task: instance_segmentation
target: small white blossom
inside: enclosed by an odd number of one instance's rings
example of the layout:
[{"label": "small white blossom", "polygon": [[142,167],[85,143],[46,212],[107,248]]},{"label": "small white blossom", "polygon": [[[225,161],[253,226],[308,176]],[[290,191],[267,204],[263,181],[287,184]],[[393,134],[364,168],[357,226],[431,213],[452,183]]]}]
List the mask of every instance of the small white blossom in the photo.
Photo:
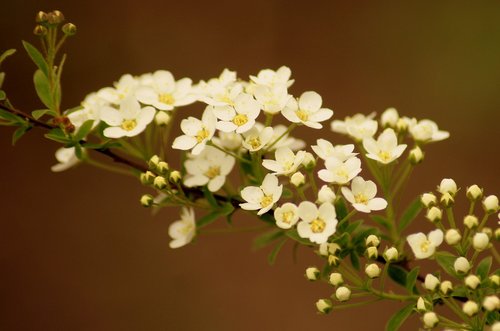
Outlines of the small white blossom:
[{"label": "small white blossom", "polygon": [[332,309],[332,304],[331,300],[327,299],[321,299],[316,302],[316,307],[320,313],[324,314],[328,314]]},{"label": "small white blossom", "polygon": [[248,186],[244,188],[241,192],[241,196],[247,202],[239,204],[241,208],[247,210],[259,210],[257,214],[261,215],[265,213],[270,210],[279,199],[282,193],[283,185],[279,185],[278,179],[275,175],[271,174],[267,174],[264,179],[262,184],[260,187],[252,186]]},{"label": "small white blossom", "polygon": [[196,227],[194,210],[191,208],[183,208],[181,212],[181,219],[172,223],[169,227],[169,236],[173,239],[169,245],[172,248],[178,248],[187,244],[191,242],[194,237],[196,233]]},{"label": "small white blossom", "polygon": [[387,108],[381,115],[380,122],[383,127],[387,127],[386,126],[390,127],[395,128],[399,119],[399,115],[396,109],[394,108]]},{"label": "small white blossom", "polygon": [[338,286],[344,283],[343,277],[341,273],[335,272],[334,272],[330,274],[329,278],[329,282],[334,286]]},{"label": "small white blossom", "polygon": [[466,215],[464,218],[463,222],[466,227],[470,229],[474,228],[478,226],[479,222],[478,218],[474,215]]},{"label": "small white blossom", "polygon": [[56,159],[59,163],[56,164],[51,167],[51,171],[56,172],[61,172],[66,170],[74,166],[79,163],[79,159],[77,157],[75,153],[75,147],[73,147],[65,148],[63,147],[58,149],[55,153],[55,157]]},{"label": "small white blossom", "polygon": [[318,197],[317,202],[321,204],[326,202],[333,203],[336,197],[336,196],[333,190],[327,185],[323,185],[318,192]]},{"label": "small white blossom", "polygon": [[449,132],[439,130],[439,129],[436,123],[428,119],[424,119],[413,125],[409,129],[410,133],[415,140],[421,142],[431,142],[440,141],[449,138]]},{"label": "small white blossom", "polygon": [[326,108],[321,108],[322,102],[321,96],[317,93],[312,91],[308,91],[303,93],[298,100],[292,98],[282,111],[283,116],[293,123],[301,123],[309,127],[316,129],[321,129],[322,125],[319,123],[330,119],[333,115],[333,110]]},{"label": "small white blossom", "polygon": [[488,311],[492,311],[499,310],[500,308],[500,299],[495,295],[489,295],[491,296],[486,296],[483,301],[483,307]]},{"label": "small white blossom", "polygon": [[290,177],[290,183],[296,187],[299,187],[305,184],[305,176],[299,171],[295,173]]},{"label": "small white blossom", "polygon": [[368,236],[367,236],[365,240],[365,244],[368,248],[370,246],[377,247],[378,247],[380,243],[380,238],[373,234],[372,234]]},{"label": "small white blossom", "polygon": [[243,133],[251,129],[255,125],[255,120],[258,116],[260,112],[260,107],[256,100],[250,94],[240,93],[234,100],[234,104],[222,106],[218,106],[214,108],[214,115],[220,120],[217,124],[217,129],[218,129],[224,132],[230,132]]},{"label": "small white blossom", "polygon": [[424,281],[424,287],[429,291],[435,291],[439,285],[440,281],[437,277],[431,274],[427,274]]},{"label": "small white blossom", "polygon": [[129,74],[126,74],[120,77],[119,81],[115,82],[113,87],[106,87],[101,89],[97,92],[97,96],[102,99],[109,103],[116,105],[120,104],[123,100],[133,95],[138,87],[140,83],[138,79]]},{"label": "small white blossom", "polygon": [[262,162],[263,167],[269,170],[273,171],[274,174],[279,175],[287,175],[292,173],[296,171],[301,164],[303,160],[305,155],[305,151],[299,151],[295,154],[290,148],[286,147],[281,147],[275,151],[275,160],[265,159]]},{"label": "small white blossom", "polygon": [[451,282],[452,281],[446,280],[442,282],[441,281],[440,288],[441,293],[446,294],[444,295],[451,293],[452,289],[453,291],[453,286]]},{"label": "small white blossom", "polygon": [[242,146],[251,152],[259,151],[263,148],[270,142],[274,135],[274,131],[272,127],[265,127],[259,128],[259,126],[254,126],[253,128],[243,134],[244,138],[242,142]]},{"label": "small white blossom", "polygon": [[353,153],[354,148],[354,144],[342,145],[337,145],[335,146],[330,142],[324,139],[317,139],[317,145],[312,145],[311,147],[313,150],[321,159],[326,160],[331,157],[334,157],[341,161],[345,161],[348,159],[357,155],[357,153]]},{"label": "small white blossom", "polygon": [[[274,134],[270,142],[272,144],[280,137],[282,138],[274,144],[269,150],[270,151],[277,149],[281,147],[288,147],[294,151],[305,149],[304,148],[306,145],[304,141],[293,137],[288,134],[283,135],[288,128],[284,125],[279,125],[273,126]],[[256,122],[256,126],[260,125]]]},{"label": "small white blossom", "polygon": [[499,207],[499,200],[497,196],[493,195],[488,195],[490,196],[485,197],[482,203],[484,210],[489,213],[494,213],[498,211]]},{"label": "small white blossom", "polygon": [[213,136],[212,140],[216,145],[230,151],[238,150],[241,148],[242,144],[242,137],[241,135],[234,132],[230,132],[228,133],[219,131],[217,136]]},{"label": "small white blossom", "polygon": [[271,114],[276,114],[282,111],[288,103],[292,96],[288,94],[286,86],[278,86],[270,87],[262,85],[259,85],[253,88],[252,94],[260,105],[261,109],[266,113]]},{"label": "small white blossom", "polygon": [[156,125],[161,126],[165,126],[169,124],[171,119],[171,116],[165,111],[158,111],[155,116],[154,120]]},{"label": "small white blossom", "polygon": [[366,181],[361,177],[358,176],[353,179],[351,183],[351,190],[345,186],[341,188],[343,194],[347,201],[349,201],[355,209],[361,212],[368,213],[374,211],[385,209],[387,205],[387,201],[382,198],[374,198],[377,192],[377,188],[375,183],[371,180]]},{"label": "small white blossom", "polygon": [[457,229],[448,229],[445,235],[445,240],[447,244],[451,245],[455,245],[459,243],[462,238],[461,234],[460,233]]},{"label": "small white blossom", "polygon": [[417,259],[423,259],[427,258],[431,256],[435,253],[437,247],[440,246],[443,240],[443,233],[441,229],[437,229],[430,232],[427,236],[421,232],[414,234],[409,235],[407,238],[408,243]]},{"label": "small white blossom", "polygon": [[332,121],[331,126],[331,130],[335,132],[348,135],[358,141],[362,141],[364,139],[369,137],[373,137],[377,130],[378,126],[378,122],[372,119],[376,113],[371,113],[370,115],[366,116],[362,114],[357,114],[352,117],[346,117],[343,121],[337,120]]},{"label": "small white blossom", "polygon": [[482,189],[477,185],[475,184],[467,188],[466,196],[472,201],[475,201],[480,198],[483,194],[483,189]]},{"label": "small white blossom", "polygon": [[217,106],[231,105],[239,94],[243,92],[243,86],[235,81],[237,78],[236,73],[225,68],[219,77],[210,79],[208,82],[203,81],[199,82],[195,88],[200,100],[210,105]]},{"label": "small white blossom", "polygon": [[310,267],[306,269],[305,275],[308,280],[312,281],[316,281],[318,278],[320,274],[320,272],[318,268],[316,267]]},{"label": "small white blossom", "polygon": [[373,279],[380,276],[381,270],[379,266],[377,264],[373,263],[368,265],[367,265],[365,269],[365,272],[368,277]]},{"label": "small white blossom", "polygon": [[418,312],[423,312],[427,311],[427,306],[426,308],[425,300],[421,297],[419,297],[417,301],[417,305],[416,307]]},{"label": "small white blossom", "polygon": [[270,87],[281,86],[290,87],[295,81],[290,79],[291,75],[291,71],[287,66],[283,66],[275,71],[270,69],[263,69],[255,76],[250,75],[251,81],[256,84],[265,86]]},{"label": "small white blossom", "polygon": [[196,97],[192,89],[192,80],[188,78],[183,78],[175,82],[174,76],[168,71],[162,70],[158,70],[152,74],[146,85],[137,89],[136,96],[139,101],[144,104],[150,105],[160,110],[172,110],[176,107],[185,106],[190,104],[196,101]]},{"label": "small white blossom", "polygon": [[478,276],[474,275],[468,275],[464,280],[464,284],[469,288],[473,290],[477,288],[481,282],[481,281]]},{"label": "small white blossom", "polygon": [[132,137],[141,133],[154,118],[155,114],[154,108],[147,106],[141,109],[140,103],[130,97],[123,100],[120,104],[120,110],[107,106],[103,107],[100,115],[102,120],[111,127],[106,128],[103,133],[106,137],[111,138]]},{"label": "small white blossom", "polygon": [[335,293],[336,299],[342,302],[347,301],[350,299],[351,295],[351,290],[348,288],[344,286],[340,286],[342,287],[338,287]]},{"label": "small white blossom", "polygon": [[68,113],[67,116],[71,123],[75,126],[75,130],[78,130],[82,124],[89,120],[94,120],[93,127],[95,127],[99,123],[101,110],[105,106],[109,106],[109,102],[106,101],[97,95],[97,93],[91,93],[85,97],[85,98],[81,103],[82,109],[81,109]]},{"label": "small white blossom", "polygon": [[425,207],[429,208],[436,205],[437,203],[437,197],[432,193],[423,193],[420,200]]},{"label": "small white blossom", "polygon": [[276,221],[277,226],[283,229],[289,229],[295,225],[299,221],[298,209],[296,205],[292,203],[288,202],[275,209],[274,213],[274,217]]},{"label": "small white blossom", "polygon": [[435,223],[441,220],[442,218],[442,210],[439,208],[435,206],[434,206],[429,209],[428,209],[425,217],[430,221],[434,223]]},{"label": "small white blossom", "polygon": [[395,247],[391,247],[386,249],[383,255],[384,259],[388,262],[392,262],[397,260],[399,258],[399,254],[398,250]]},{"label": "small white blossom", "polygon": [[336,214],[334,206],[330,203],[322,203],[319,208],[314,203],[307,201],[303,201],[298,208],[298,213],[301,220],[297,226],[297,230],[300,237],[307,238],[312,242],[319,244],[327,242],[328,238],[335,233],[338,221],[336,218]]},{"label": "small white blossom", "polygon": [[204,150],[198,155],[191,155],[189,159],[184,162],[187,173],[183,183],[188,187],[201,186],[208,185],[208,189],[212,192],[218,191],[224,184],[227,176],[231,171],[235,163],[235,158],[211,146],[206,146]]},{"label": "small white blossom", "polygon": [[393,129],[387,128],[380,134],[376,141],[372,137],[368,137],[363,140],[363,145],[366,151],[368,152],[367,157],[382,163],[387,164],[392,162],[401,156],[407,146],[406,144],[402,144],[398,145],[398,140],[396,135]]},{"label": "small white blossom", "polygon": [[202,116],[201,120],[190,116],[186,119],[182,120],[180,125],[181,129],[184,134],[175,139],[172,145],[173,149],[187,150],[192,149],[192,155],[198,155],[203,151],[208,141],[213,137],[217,120],[213,113],[213,106],[207,106]]},{"label": "small white blossom", "polygon": [[341,249],[340,245],[339,245],[336,243],[326,243],[328,242],[319,244],[319,248],[318,251],[321,256],[325,256],[336,255]]},{"label": "small white blossom", "polygon": [[343,162],[334,157],[326,159],[325,165],[326,169],[321,169],[318,173],[318,177],[322,180],[328,183],[340,184],[342,185],[347,183],[355,177],[361,172],[361,161],[358,157],[353,157]]}]

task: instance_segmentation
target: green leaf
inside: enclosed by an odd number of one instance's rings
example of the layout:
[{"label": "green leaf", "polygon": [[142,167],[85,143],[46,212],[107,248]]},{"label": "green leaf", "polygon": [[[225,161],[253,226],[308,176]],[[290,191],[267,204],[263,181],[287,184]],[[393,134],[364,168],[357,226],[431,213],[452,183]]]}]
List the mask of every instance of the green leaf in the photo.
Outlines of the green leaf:
[{"label": "green leaf", "polygon": [[16,145],[15,144],[25,133],[29,131],[32,127],[28,125],[24,125],[24,126],[19,127],[14,133],[12,137],[12,145]]},{"label": "green leaf", "polygon": [[53,129],[48,133],[44,135],[46,138],[51,140],[65,144],[71,143],[73,141],[72,140],[68,138],[64,132],[59,128],[54,128],[56,129]]},{"label": "green leaf", "polygon": [[389,229],[391,226],[387,219],[379,215],[370,215],[371,219],[380,225],[387,229]]},{"label": "green leaf", "polygon": [[[75,148],[75,155],[79,160],[83,160],[84,159],[84,155],[82,146],[78,143],[74,143],[73,147]],[[68,145],[67,147],[69,147]]]},{"label": "green leaf", "polygon": [[224,204],[220,207],[219,212],[224,216],[228,216],[234,213],[235,209],[233,205],[229,202]]},{"label": "green leaf", "polygon": [[0,109],[0,119],[3,119],[7,121],[11,122],[11,124],[22,123],[24,123],[24,120],[18,116],[7,111],[2,109]]},{"label": "green leaf", "polygon": [[348,215],[348,211],[347,207],[343,198],[339,198],[335,203],[335,208],[338,221],[343,219]]},{"label": "green leaf", "polygon": [[286,236],[303,245],[308,246],[314,246],[314,244],[308,239],[300,237],[296,229],[292,229],[285,232]]},{"label": "green leaf", "polygon": [[284,236],[284,231],[283,231],[279,229],[274,229],[272,230],[264,233],[255,238],[252,246],[254,250],[256,250],[267,246],[274,241]]},{"label": "green leaf", "polygon": [[478,264],[478,266],[476,270],[476,274],[480,277],[481,281],[487,279],[492,263],[492,256],[489,256],[485,258]]},{"label": "green leaf", "polygon": [[54,111],[54,107],[52,97],[49,80],[48,79],[40,70],[37,70],[34,75],[34,83],[37,94],[44,105],[48,108]]},{"label": "green leaf", "polygon": [[74,136],[74,141],[77,142],[78,142],[85,138],[87,135],[92,129],[92,128],[94,121],[92,120],[86,120],[81,126]]},{"label": "green leaf", "polygon": [[418,267],[416,267],[407,273],[406,280],[406,287],[410,294],[418,294],[418,291],[415,284],[419,273],[420,268]]},{"label": "green leaf", "polygon": [[43,56],[38,50],[38,49],[28,42],[24,41],[22,41],[24,47],[26,51],[32,60],[45,76],[45,77],[49,77],[49,67]]},{"label": "green leaf", "polygon": [[212,223],[219,218],[219,217],[223,215],[217,211],[214,211],[204,216],[197,220],[196,221],[196,226],[198,229],[208,225]]},{"label": "green leaf", "polygon": [[413,312],[414,304],[410,304],[405,307],[397,312],[391,317],[386,326],[386,331],[395,331],[399,329],[405,321]]},{"label": "green leaf", "polygon": [[217,209],[221,208],[220,207],[217,202],[212,192],[205,186],[204,188],[203,186],[203,193],[205,198],[212,208]]},{"label": "green leaf", "polygon": [[356,251],[354,249],[350,254],[350,258],[352,266],[357,270],[360,270],[360,260],[358,255]]},{"label": "green leaf", "polygon": [[4,60],[8,57],[14,54],[17,51],[14,49],[9,49],[5,51],[0,55],[0,66]]},{"label": "green leaf", "polygon": [[38,110],[32,111],[32,116],[37,120],[44,116],[46,114],[53,115],[51,116],[56,116],[57,114],[53,111],[49,109],[42,109]]},{"label": "green leaf", "polygon": [[454,263],[457,257],[452,254],[448,252],[437,252],[435,256],[436,257],[436,261],[448,274],[452,276],[457,277],[457,274],[454,269]]},{"label": "green leaf", "polygon": [[400,233],[410,225],[412,221],[416,218],[422,209],[423,205],[420,200],[420,197],[417,197],[407,208],[404,212],[398,224],[398,229],[399,233]]},{"label": "green leaf", "polygon": [[61,89],[61,77],[64,65],[66,58],[66,54],[64,54],[60,63],[60,64],[57,69],[55,85],[54,92],[54,97],[57,108],[59,108],[61,101],[62,92]]},{"label": "green leaf", "polygon": [[406,287],[407,275],[408,272],[403,268],[397,265],[393,264],[389,264],[388,269],[388,274],[390,278],[400,285],[404,287]]},{"label": "green leaf", "polygon": [[357,221],[350,223],[345,230],[345,232],[350,233],[354,232],[364,221],[362,220],[357,220]]},{"label": "green leaf", "polygon": [[[5,91],[1,90],[0,91],[0,101],[3,100],[5,100],[6,99],[6,95]],[[1,87],[1,83],[0,85]]]},{"label": "green leaf", "polygon": [[286,238],[285,238],[277,244],[273,249],[268,256],[268,262],[270,265],[274,265],[275,262],[278,254],[288,239]]}]

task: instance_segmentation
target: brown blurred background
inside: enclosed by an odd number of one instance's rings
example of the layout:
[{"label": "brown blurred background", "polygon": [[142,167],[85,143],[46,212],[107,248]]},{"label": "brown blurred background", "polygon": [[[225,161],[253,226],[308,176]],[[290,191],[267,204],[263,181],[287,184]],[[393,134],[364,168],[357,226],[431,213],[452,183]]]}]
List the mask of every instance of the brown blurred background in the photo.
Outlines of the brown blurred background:
[{"label": "brown blurred background", "polygon": [[[500,2],[496,1],[189,1],[24,1],[3,1],[0,17],[0,49],[16,48],[20,51],[1,68],[8,73],[5,88],[17,107],[26,111],[40,108],[30,81],[34,68],[22,50],[20,39],[32,41],[33,17],[38,10],[60,9],[78,28],[77,36],[65,46],[69,55],[64,74],[64,103],[68,108],[77,104],[89,92],[110,84],[124,73],[138,74],[162,68],[170,70],[178,77],[191,76],[195,81],[216,76],[225,66],[245,77],[263,68],[291,67],[296,82],[291,91],[295,94],[312,89],[323,95],[325,105],[334,109],[336,119],[358,112],[380,112],[392,105],[405,115],[434,119],[443,129],[451,131],[451,139],[427,148],[427,159],[411,182],[409,193],[414,194],[433,189],[443,177],[453,177],[463,189],[474,182],[485,187],[488,193],[499,193],[498,158],[500,107]],[[317,316],[313,303],[333,291],[327,285],[307,283],[302,276],[305,267],[319,261],[309,252],[301,252],[295,265],[287,245],[273,268],[267,265],[265,251],[251,252],[251,234],[201,236],[196,244],[177,250],[168,249],[167,225],[178,217],[167,210],[154,217],[138,205],[138,199],[144,191],[136,181],[83,166],[61,174],[50,173],[56,144],[42,139],[41,133],[35,129],[14,147],[10,146],[10,129],[0,128],[1,227],[0,232],[0,330],[296,330],[331,328],[338,330],[382,330],[386,320],[400,305],[393,303],[337,312],[330,316]],[[303,138],[312,143],[319,135],[340,143],[346,140],[326,131],[302,130]],[[415,330],[419,324],[415,316],[405,330]],[[421,216],[417,228],[430,228]],[[250,224],[249,220],[238,218],[238,222]]]}]

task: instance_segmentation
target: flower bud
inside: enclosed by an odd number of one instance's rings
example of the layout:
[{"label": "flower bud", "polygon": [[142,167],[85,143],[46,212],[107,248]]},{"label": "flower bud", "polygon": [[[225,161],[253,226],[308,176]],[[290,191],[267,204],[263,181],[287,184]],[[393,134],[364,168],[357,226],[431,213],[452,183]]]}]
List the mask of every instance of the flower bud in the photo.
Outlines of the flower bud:
[{"label": "flower bud", "polygon": [[493,235],[492,229],[488,227],[483,227],[481,231],[483,233],[487,235],[489,239],[491,239]]},{"label": "flower bud", "polygon": [[146,194],[142,196],[140,200],[141,205],[145,207],[149,207],[153,205],[154,199],[150,194]]},{"label": "flower bud", "polygon": [[477,288],[479,285],[481,281],[480,280],[476,275],[468,275],[464,280],[464,284],[469,288],[473,290]]},{"label": "flower bud", "polygon": [[341,302],[349,300],[351,295],[351,290],[348,288],[344,286],[340,286],[342,287],[338,287],[335,293],[337,300],[341,301]]},{"label": "flower bud", "polygon": [[316,302],[316,307],[319,312],[323,314],[327,314],[331,312],[332,308],[332,304],[331,300],[327,299],[321,299]]},{"label": "flower bud", "polygon": [[181,173],[179,171],[175,170],[170,173],[169,179],[172,183],[176,184],[180,181],[181,177]]},{"label": "flower bud", "polygon": [[385,260],[388,262],[393,262],[397,260],[399,256],[399,254],[396,248],[394,247],[393,247],[386,249],[386,250],[383,255]]},{"label": "flower bud", "polygon": [[474,316],[478,312],[479,308],[477,303],[473,301],[470,300],[466,302],[463,305],[462,309],[465,314],[470,317]]},{"label": "flower bud", "polygon": [[446,295],[452,292],[453,290],[453,286],[451,282],[452,281],[447,280],[442,282],[441,281],[440,288],[440,292],[445,295]]},{"label": "flower bud", "polygon": [[428,209],[425,217],[430,221],[433,223],[437,223],[437,222],[441,221],[442,217],[442,211],[440,208],[436,207],[430,207],[432,208]]},{"label": "flower bud", "polygon": [[338,286],[344,283],[343,277],[342,274],[338,273],[339,272],[335,272],[330,274],[329,281],[333,286]]},{"label": "flower bud", "polygon": [[335,194],[331,188],[326,185],[323,185],[320,189],[318,193],[318,197],[317,202],[321,204],[326,202],[333,203],[336,197]]},{"label": "flower bud", "polygon": [[157,170],[160,174],[165,175],[168,173],[169,167],[168,163],[164,162],[165,161],[160,161],[157,166]]},{"label": "flower bud", "polygon": [[420,200],[425,207],[429,208],[433,206],[437,205],[437,197],[432,193],[423,193]]},{"label": "flower bud", "polygon": [[36,25],[33,31],[34,35],[39,36],[41,37],[46,35],[48,31],[47,28],[41,25]]},{"label": "flower bud", "polygon": [[170,122],[171,116],[167,113],[164,111],[157,111],[156,115],[155,116],[155,124],[159,126],[166,126]]},{"label": "flower bud", "polygon": [[334,255],[340,250],[340,246],[338,244],[334,243],[323,243],[319,245],[319,254],[322,256],[327,256],[331,254]]},{"label": "flower bud", "polygon": [[486,310],[491,312],[492,311],[499,310],[500,308],[500,300],[496,295],[492,295],[490,296],[486,296],[483,301],[483,306]]},{"label": "flower bud", "polygon": [[456,229],[448,229],[445,235],[445,239],[446,243],[453,246],[459,243],[462,237],[461,236],[460,232]]},{"label": "flower bud", "polygon": [[411,164],[414,165],[418,164],[422,162],[424,158],[424,154],[420,147],[416,146],[416,147],[411,150],[410,149],[409,155],[408,157]]},{"label": "flower bud", "polygon": [[427,306],[426,308],[425,300],[421,297],[419,297],[417,301],[417,305],[416,307],[417,311],[421,313],[427,311]]},{"label": "flower bud", "polygon": [[333,255],[329,255],[328,258],[328,264],[331,266],[338,266],[340,264],[340,260],[337,256]]},{"label": "flower bud", "polygon": [[306,273],[305,274],[306,278],[310,281],[316,281],[318,278],[320,274],[320,272],[318,268],[314,267],[310,267],[306,269]]},{"label": "flower bud", "polygon": [[162,176],[158,176],[154,179],[153,184],[153,186],[157,189],[161,190],[165,188],[167,185],[166,179]]},{"label": "flower bud", "polygon": [[496,322],[492,325],[491,330],[492,331],[500,331],[500,322]]},{"label": "flower bud", "polygon": [[[61,11],[57,10],[55,10],[48,14],[53,16],[54,22],[56,24],[62,23],[65,19],[65,18]],[[49,20],[50,22],[50,19]]]},{"label": "flower bud", "polygon": [[477,217],[473,215],[467,215],[466,217],[465,215],[463,222],[466,227],[470,229],[472,229],[478,226],[479,222]]},{"label": "flower bud", "polygon": [[155,174],[150,171],[146,171],[146,172],[141,174],[140,177],[141,182],[145,185],[152,184],[154,180],[155,176],[156,178]]},{"label": "flower bud", "polygon": [[396,109],[391,107],[391,108],[386,109],[381,115],[380,121],[383,127],[390,127],[395,128],[399,119],[399,115]]},{"label": "flower bud", "polygon": [[378,251],[376,247],[375,246],[371,246],[367,248],[365,252],[367,258],[372,259],[377,259],[378,257]]},{"label": "flower bud", "polygon": [[461,273],[464,274],[468,272],[470,268],[470,264],[468,260],[464,257],[459,257],[455,260],[454,265],[454,269],[457,273]]},{"label": "flower bud", "polygon": [[380,243],[380,239],[375,235],[372,234],[372,235],[367,236],[365,242],[367,247],[371,246],[378,247]]},{"label": "flower bud", "polygon": [[441,196],[440,203],[445,207],[449,207],[453,205],[454,204],[454,200],[453,196],[449,193],[445,193]]},{"label": "flower bud", "polygon": [[400,132],[406,132],[413,123],[417,121],[413,118],[403,117],[400,118],[399,118],[396,124],[396,130]]},{"label": "flower bud", "polygon": [[438,188],[438,190],[441,194],[445,195],[444,194],[448,193],[453,196],[455,195],[458,189],[457,190],[457,186],[454,180],[452,179],[446,178],[442,180]]},{"label": "flower bud", "polygon": [[308,152],[306,152],[303,160],[302,163],[306,170],[312,170],[316,165],[316,160],[312,153]]},{"label": "flower bud", "polygon": [[427,274],[425,278],[424,285],[424,286],[428,291],[432,291],[431,292],[436,290],[440,283],[439,279],[435,276],[431,274]]},{"label": "flower bud", "polygon": [[493,286],[496,287],[500,286],[500,276],[495,274],[494,274],[490,276],[489,279]]},{"label": "flower bud", "polygon": [[498,211],[499,205],[499,201],[497,196],[493,195],[489,195],[484,199],[482,203],[484,210],[488,213],[494,213]]},{"label": "flower bud", "polygon": [[36,16],[35,19],[36,22],[39,23],[43,23],[47,22],[47,13],[46,13],[43,11],[39,11]]},{"label": "flower bud", "polygon": [[379,266],[377,264],[373,263],[366,266],[365,271],[366,275],[370,278],[376,278],[380,276],[381,270]]},{"label": "flower bud", "polygon": [[435,312],[426,312],[423,317],[423,322],[425,327],[428,328],[432,328],[436,326],[439,322],[439,320]]},{"label": "flower bud", "polygon": [[71,36],[75,35],[77,30],[76,26],[72,23],[67,23],[63,25],[62,28],[63,33],[67,36]]},{"label": "flower bud", "polygon": [[160,161],[160,159],[158,155],[154,155],[149,159],[148,164],[149,168],[155,170],[157,166]]},{"label": "flower bud", "polygon": [[303,185],[305,183],[305,179],[304,175],[300,172],[296,172],[291,176],[290,181],[295,187],[299,187]]},{"label": "flower bud", "polygon": [[489,238],[487,234],[482,232],[479,232],[475,234],[472,241],[474,249],[478,251],[481,251],[487,248],[489,243]]},{"label": "flower bud", "polygon": [[473,185],[467,188],[467,190],[466,194],[469,200],[474,201],[475,201],[482,197],[483,193],[483,189],[482,189],[477,185]]}]

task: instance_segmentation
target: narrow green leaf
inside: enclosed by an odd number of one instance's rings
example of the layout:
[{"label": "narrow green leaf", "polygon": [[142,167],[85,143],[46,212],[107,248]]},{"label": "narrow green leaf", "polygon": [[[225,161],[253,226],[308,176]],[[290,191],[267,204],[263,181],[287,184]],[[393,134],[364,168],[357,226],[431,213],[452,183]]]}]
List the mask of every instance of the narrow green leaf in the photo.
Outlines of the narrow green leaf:
[{"label": "narrow green leaf", "polygon": [[219,210],[220,214],[224,216],[228,216],[234,213],[235,209],[233,205],[232,204],[228,202],[228,203],[223,204]]},{"label": "narrow green leaf", "polygon": [[413,200],[404,212],[398,224],[398,230],[400,234],[404,229],[410,225],[412,221],[416,218],[422,209],[423,205],[420,200],[420,197],[418,197],[414,200]]},{"label": "narrow green leaf", "polygon": [[[6,95],[5,91],[1,90],[0,91],[0,101],[3,100],[5,100],[6,99]],[[1,83],[0,85],[1,87]]]},{"label": "narrow green leaf", "polygon": [[358,255],[356,251],[354,249],[350,254],[350,258],[352,266],[357,270],[360,270],[360,260]]},{"label": "narrow green leaf", "polygon": [[343,198],[339,198],[335,203],[335,208],[338,221],[339,220],[341,220],[347,216],[348,212],[348,211],[347,207]]},{"label": "narrow green leaf", "polygon": [[286,236],[303,245],[308,246],[314,246],[314,244],[308,239],[300,237],[296,229],[292,229],[285,232]]},{"label": "narrow green leaf", "polygon": [[44,105],[48,108],[52,110],[54,110],[54,106],[53,104],[50,86],[50,84],[47,77],[39,70],[37,70],[34,75],[34,83],[37,94]]},{"label": "narrow green leaf", "polygon": [[436,261],[448,274],[454,277],[458,276],[454,269],[454,263],[457,258],[457,257],[452,254],[448,252],[439,252],[435,253]]},{"label": "narrow green leaf", "polygon": [[22,41],[24,47],[26,51],[32,60],[45,76],[45,77],[49,77],[49,69],[48,65],[43,56],[38,50],[38,49],[28,42],[24,41]]},{"label": "narrow green leaf", "polygon": [[387,229],[389,229],[391,226],[387,219],[379,215],[370,215],[371,219],[380,225]]},{"label": "narrow green leaf", "polygon": [[419,267],[415,267],[409,272],[408,273],[406,277],[406,287],[410,294],[418,293],[418,291],[415,285],[419,272],[420,268]]},{"label": "narrow green leaf", "polygon": [[197,220],[196,221],[196,226],[198,229],[208,225],[212,223],[216,220],[221,216],[222,216],[220,212],[216,211],[214,211],[204,216]]},{"label": "narrow green leaf", "polygon": [[278,254],[288,239],[286,238],[285,238],[279,242],[272,250],[268,256],[268,262],[270,265],[274,265],[275,262]]},{"label": "narrow green leaf", "polygon": [[54,116],[57,114],[49,109],[41,109],[39,110],[35,110],[31,113],[34,118],[38,120],[46,114],[48,114]]},{"label": "narrow green leaf", "polygon": [[12,145],[16,145],[15,144],[25,133],[29,131],[32,127],[28,125],[25,125],[20,127],[13,133],[12,140]]},{"label": "narrow green leaf", "polygon": [[64,132],[59,128],[55,128],[48,133],[44,135],[46,138],[54,141],[66,144],[67,144],[73,141],[72,140],[68,138]]},{"label": "narrow green leaf", "polygon": [[18,116],[7,111],[2,109],[0,109],[0,119],[3,119],[7,121],[12,122],[12,124],[20,123],[24,122],[24,120]]},{"label": "narrow green leaf", "polygon": [[284,236],[284,231],[278,229],[274,229],[272,230],[264,233],[255,238],[252,246],[254,250],[256,250],[265,247],[274,241]]},{"label": "narrow green leaf", "polygon": [[17,51],[14,49],[9,49],[5,51],[0,55],[0,66],[4,60],[8,57],[14,54]]},{"label": "narrow green leaf", "polygon": [[362,220],[358,220],[349,224],[345,230],[345,232],[350,233],[354,232],[364,221]]},{"label": "narrow green leaf", "polygon": [[212,192],[205,186],[204,188],[203,186],[203,192],[204,196],[207,201],[211,206],[211,207],[215,209],[219,209],[220,207],[217,202]]},{"label": "narrow green leaf", "polygon": [[58,109],[61,103],[62,92],[61,87],[61,77],[64,65],[66,58],[66,54],[64,54],[61,61],[59,66],[57,69],[55,85],[54,90],[54,95],[55,105]]},{"label": "narrow green leaf", "polygon": [[94,121],[92,120],[87,120],[81,125],[79,129],[74,136],[74,139],[72,139],[76,142],[78,142],[85,138],[87,135],[92,129],[92,128]]},{"label": "narrow green leaf", "polygon": [[404,287],[406,287],[407,276],[408,272],[403,268],[399,266],[394,264],[390,264],[388,267],[388,276],[398,284]]},{"label": "narrow green leaf", "polygon": [[405,307],[397,312],[391,317],[386,326],[386,331],[396,331],[402,326],[405,321],[413,312],[414,304],[410,304]]},{"label": "narrow green leaf", "polygon": [[487,279],[492,263],[492,256],[489,256],[485,258],[478,264],[476,271],[476,274],[480,277],[481,281]]}]

